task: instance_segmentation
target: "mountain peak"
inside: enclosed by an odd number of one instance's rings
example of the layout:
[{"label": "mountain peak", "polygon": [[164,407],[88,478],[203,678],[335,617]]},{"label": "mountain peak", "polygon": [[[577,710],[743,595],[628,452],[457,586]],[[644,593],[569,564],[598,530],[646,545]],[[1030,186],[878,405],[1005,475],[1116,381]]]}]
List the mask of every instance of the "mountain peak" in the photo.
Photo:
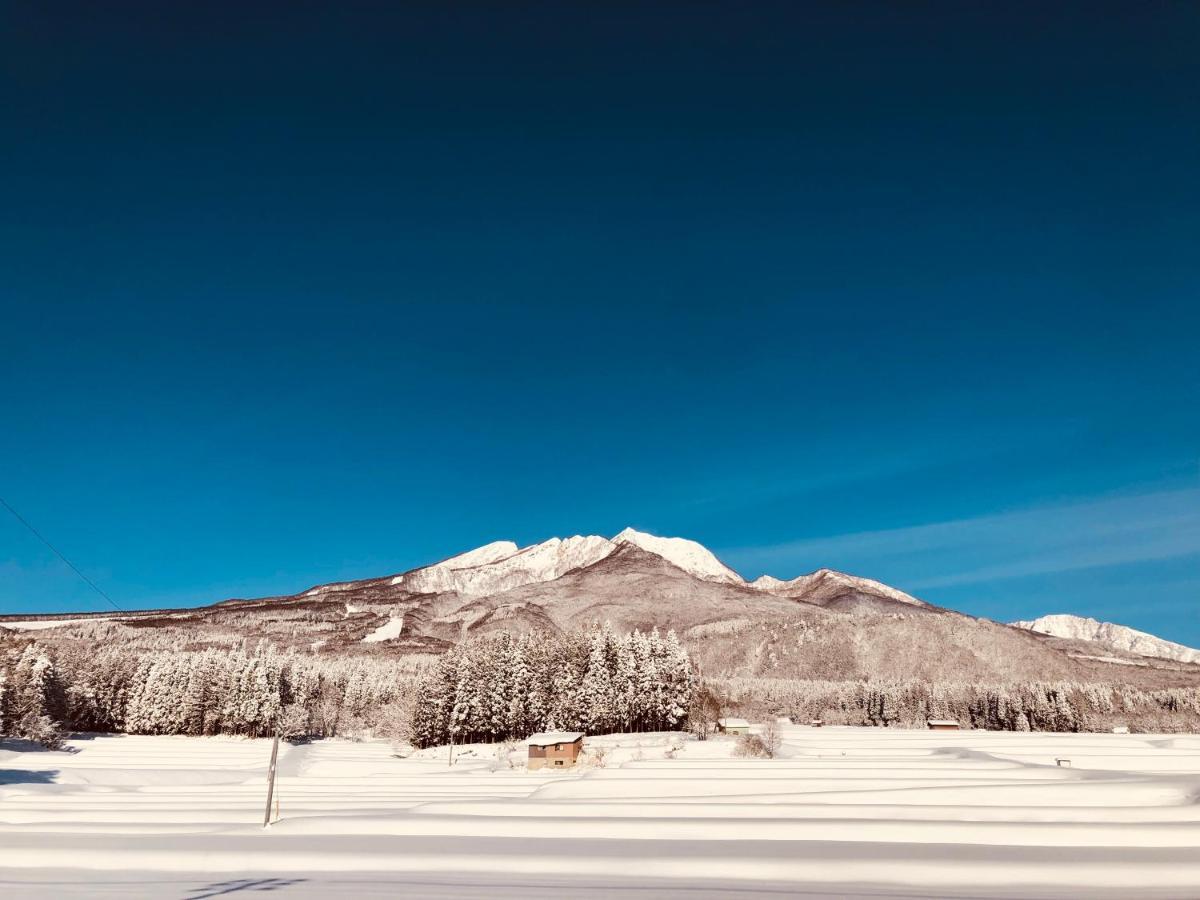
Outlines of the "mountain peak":
[{"label": "mountain peak", "polygon": [[701,544],[687,539],[659,537],[627,527],[613,538],[613,542],[630,544],[662,557],[677,567],[694,576],[704,580],[735,584],[744,583],[740,575],[719,561],[715,555]]},{"label": "mountain peak", "polygon": [[848,574],[828,568],[821,568],[811,573],[786,581],[765,575],[751,582],[751,586],[770,593],[787,596],[800,596],[832,584],[875,595],[897,602],[920,607],[928,607],[926,603],[904,592],[874,580]]},{"label": "mountain peak", "polygon": [[764,574],[748,584],[755,589],[766,591],[772,591],[784,586],[788,583],[787,582],[773,576]]}]

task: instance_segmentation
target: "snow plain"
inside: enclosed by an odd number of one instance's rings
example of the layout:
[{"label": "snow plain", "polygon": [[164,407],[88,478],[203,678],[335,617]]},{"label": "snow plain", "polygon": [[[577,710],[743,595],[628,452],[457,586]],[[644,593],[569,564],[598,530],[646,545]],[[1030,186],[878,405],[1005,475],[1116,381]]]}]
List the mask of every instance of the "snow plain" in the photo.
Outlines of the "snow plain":
[{"label": "snow plain", "polygon": [[629,735],[587,739],[590,749],[604,748],[606,765],[567,773],[509,767],[522,757],[520,748],[470,745],[450,768],[442,749],[398,759],[388,743],[325,741],[281,750],[278,823],[261,829],[269,741],[222,738],[99,736],[71,741],[69,753],[40,752],[13,741],[0,743],[0,897],[209,897],[269,892],[280,898],[324,897],[349,891],[364,897],[608,897],[619,891],[635,897],[1101,897],[1180,898],[1200,896],[1200,736],[1076,735],[787,727],[781,757],[773,760],[734,759],[731,740],[685,741],[678,735]]}]

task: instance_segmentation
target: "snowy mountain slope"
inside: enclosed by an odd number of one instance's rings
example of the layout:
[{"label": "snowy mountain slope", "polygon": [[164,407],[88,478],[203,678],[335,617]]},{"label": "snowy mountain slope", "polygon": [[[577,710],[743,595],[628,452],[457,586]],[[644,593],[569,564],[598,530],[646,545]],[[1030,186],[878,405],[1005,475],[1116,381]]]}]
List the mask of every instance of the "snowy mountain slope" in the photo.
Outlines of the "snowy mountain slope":
[{"label": "snowy mountain slope", "polygon": [[[824,569],[787,581],[767,576],[748,584],[695,542],[669,540],[626,530],[611,540],[595,535],[550,540],[521,549],[503,540],[404,574],[314,588],[292,595],[220,602],[204,608],[100,615],[67,625],[80,614],[38,618],[64,626],[41,631],[48,641],[142,641],[150,650],[176,640],[197,643],[227,641],[231,632],[252,643],[265,639],[283,650],[329,654],[434,656],[466,638],[498,631],[554,633],[606,621],[618,629],[673,629],[684,639],[703,671],[715,677],[794,678],[837,680],[871,678],[998,683],[1026,680],[1135,683],[1155,687],[1176,685],[1184,677],[1178,664],[1141,657],[1133,667],[1113,649],[1088,655],[1033,633],[932,606],[878,582]],[[0,641],[21,634],[4,628],[6,622],[30,619],[0,616]]]},{"label": "snowy mountain slope", "polygon": [[[491,543],[435,564],[393,577],[391,584],[413,593],[456,593],[468,597],[486,596],[526,585],[556,580],[570,571],[596,564],[622,546],[632,546],[662,559],[691,576],[704,581],[746,587],[765,593],[822,605],[861,606],[892,602],[928,608],[928,604],[879,582],[824,569],[786,581],[765,575],[749,583],[698,542],[678,537],[659,537],[627,527],[610,540],[596,535],[553,539],[520,549],[511,540]],[[320,588],[309,591],[309,595],[325,591]]]},{"label": "snowy mountain slope", "polygon": [[518,545],[512,541],[496,541],[447,559],[435,565],[444,569],[466,569],[497,562],[513,555],[519,551]]},{"label": "snowy mountain slope", "polygon": [[747,584],[755,589],[771,593],[780,593],[786,590],[789,581],[784,580],[768,575],[763,575]]},{"label": "snowy mountain slope", "polygon": [[[652,628],[683,630],[703,622],[764,617],[782,622],[799,617],[823,617],[824,611],[783,597],[775,597],[734,584],[697,578],[664,558],[628,542],[621,542],[613,553],[593,565],[577,569],[554,581],[532,583],[490,596],[477,598],[441,620],[456,628],[463,624],[471,631],[489,619],[492,610],[503,608],[539,610],[559,628],[581,627],[595,621],[610,621],[617,629]],[[436,630],[432,633],[445,639],[454,632]]]},{"label": "snowy mountain slope", "polygon": [[453,591],[466,596],[483,596],[526,585],[556,580],[571,570],[591,565],[610,555],[619,545],[633,545],[662,558],[696,578],[728,584],[743,584],[742,578],[699,543],[681,538],[662,538],[627,528],[611,540],[598,536],[576,536],[565,539],[556,538],[521,549],[512,541],[498,541],[450,558],[442,562],[397,576],[391,583],[414,593],[441,593]]},{"label": "snowy mountain slope", "polygon": [[662,538],[627,528],[613,538],[614,543],[628,543],[661,557],[686,572],[704,580],[735,584],[743,583],[742,577],[719,561],[713,553],[699,543],[681,538]]},{"label": "snowy mountain slope", "polygon": [[[439,593],[453,591],[468,596],[480,596],[500,592],[526,584],[555,580],[573,569],[593,564],[613,552],[615,545],[601,536],[577,536],[564,539],[556,538],[495,558],[502,549],[516,546],[510,542],[497,542],[438,564],[397,576],[392,583],[415,593]],[[486,560],[473,565],[461,565],[464,561]]]},{"label": "snowy mountain slope", "polygon": [[749,583],[751,587],[780,596],[785,596],[825,605],[840,596],[847,594],[867,595],[919,607],[929,607],[927,603],[880,582],[827,569],[821,570],[786,581],[765,575]]},{"label": "snowy mountain slope", "polygon": [[1090,641],[1141,655],[1192,663],[1200,663],[1200,650],[1184,646],[1129,627],[1085,617],[1067,614],[1054,614],[1031,620],[1011,622],[1012,626],[1055,637]]}]

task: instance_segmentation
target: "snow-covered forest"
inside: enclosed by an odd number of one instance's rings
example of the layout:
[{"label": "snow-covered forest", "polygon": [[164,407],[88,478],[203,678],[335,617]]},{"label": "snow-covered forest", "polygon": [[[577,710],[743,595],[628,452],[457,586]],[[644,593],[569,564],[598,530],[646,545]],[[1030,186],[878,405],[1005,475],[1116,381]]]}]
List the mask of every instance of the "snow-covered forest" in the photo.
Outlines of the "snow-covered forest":
[{"label": "snow-covered forest", "polygon": [[617,635],[607,626],[565,634],[501,635],[463,643],[439,658],[419,681],[411,666],[389,657],[282,653],[265,641],[252,648],[162,649],[135,651],[120,646],[79,644],[51,648],[33,640],[0,652],[0,731],[55,745],[64,731],[118,732],[152,734],[265,736],[280,731],[289,738],[364,734],[411,738],[421,746],[449,740],[452,721],[454,740],[498,740],[545,728],[571,728],[595,733],[618,730],[649,730],[679,727],[687,717],[692,683],[690,660],[673,633]]},{"label": "snow-covered forest", "polygon": [[673,633],[617,633],[606,626],[579,632],[500,634],[461,643],[439,657],[420,661],[398,656],[279,651],[272,643],[196,648],[133,645],[114,640],[5,638],[0,644],[0,731],[54,745],[65,731],[264,736],[279,730],[288,737],[352,735],[407,737],[418,745],[518,738],[540,729],[569,729],[595,733],[683,728],[729,713],[761,719],[783,714],[801,722],[820,717],[828,724],[924,727],[927,718],[954,718],[968,728],[1046,731],[1101,731],[1120,724],[1142,732],[1200,731],[1200,688],[1186,686],[1145,689],[1128,684],[1045,681],[1007,683],[907,680],[814,680],[755,678],[708,679],[698,691],[689,657]]},{"label": "snow-covered forest", "polygon": [[442,743],[516,739],[541,730],[577,730],[592,733],[668,730],[681,727],[687,717],[693,689],[691,662],[673,631],[662,637],[657,630],[618,635],[607,626],[565,635],[561,640],[548,640],[544,635],[524,634],[518,637],[505,633],[458,645],[443,656],[417,687],[410,738],[419,748]]},{"label": "snow-covered forest", "polygon": [[1005,684],[876,680],[854,681],[828,681],[752,678],[729,678],[711,683],[724,706],[761,715],[788,715],[798,722],[819,719],[830,725],[866,725],[922,728],[930,718],[954,718],[964,727],[995,730],[1071,732],[1107,730],[1115,725],[1126,725],[1145,732],[1180,732],[1200,730],[1200,688],[1184,686],[1145,691],[1127,684],[1058,682],[1029,682]]},{"label": "snow-covered forest", "polygon": [[394,661],[365,657],[335,657],[277,652],[265,642],[252,649],[211,648],[197,651],[160,650],[138,653],[119,647],[73,648],[72,652],[56,652],[35,642],[0,655],[0,733],[14,734],[53,745],[60,730],[195,735],[229,734],[256,737],[275,733],[277,725],[285,736],[327,736],[399,729],[406,719],[416,678]]}]

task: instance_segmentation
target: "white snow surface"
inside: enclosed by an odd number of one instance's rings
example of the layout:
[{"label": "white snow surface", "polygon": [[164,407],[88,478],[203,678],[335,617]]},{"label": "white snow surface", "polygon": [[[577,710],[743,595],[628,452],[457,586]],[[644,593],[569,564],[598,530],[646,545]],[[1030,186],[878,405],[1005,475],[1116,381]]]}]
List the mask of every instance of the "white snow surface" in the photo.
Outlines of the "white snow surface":
[{"label": "white snow surface", "polygon": [[1154,635],[1125,626],[1069,614],[1045,615],[1035,620],[1018,621],[1009,623],[1013,626],[1057,637],[1091,641],[1136,654],[1192,663],[1200,663],[1200,650],[1165,640]]},{"label": "white snow surface", "polygon": [[31,898],[206,897],[267,891],[284,898],[389,897],[607,898],[618,894],[653,898],[784,897],[1128,898],[1200,897],[1200,740],[1198,736],[941,732],[783,725],[779,759],[733,759],[734,738],[696,741],[674,734],[585,737],[584,758],[603,763],[565,771],[523,769],[525,748],[513,744],[458,747],[452,768],[442,747],[397,759],[389,743],[328,740],[281,749],[277,789],[280,819],[268,829],[261,828],[269,740],[97,735],[69,742],[69,752],[32,751],[17,741],[0,742],[0,880],[4,896]]},{"label": "white snow surface", "polygon": [[399,637],[402,632],[404,621],[404,616],[396,616],[390,618],[387,622],[364,637],[361,642],[366,643],[372,643],[388,641]]},{"label": "white snow surface", "polygon": [[628,543],[661,557],[686,572],[704,580],[737,584],[743,583],[742,577],[719,561],[715,555],[701,544],[682,538],[663,538],[627,528],[613,538],[614,543]]},{"label": "white snow surface", "polygon": [[115,617],[89,617],[87,618],[65,618],[42,620],[0,620],[0,627],[21,630],[42,630],[56,627],[88,623],[111,621]]},{"label": "white snow surface", "polygon": [[305,592],[302,596],[316,596],[324,594],[355,589],[358,585],[358,582],[351,581],[349,582],[342,582],[319,585]]},{"label": "white snow surface", "polygon": [[465,557],[486,559],[501,545],[516,546],[508,542],[498,542],[448,560],[455,565],[438,564],[399,576],[392,581],[416,592],[429,593],[453,591],[470,596],[482,596],[533,583],[554,580],[572,570],[598,562],[616,549],[613,543],[600,536],[576,536],[565,539],[555,538],[517,551],[501,558],[469,566],[458,565],[456,561]]},{"label": "white snow surface", "polygon": [[437,564],[439,568],[450,569],[465,569],[497,562],[515,554],[520,549],[514,541],[496,541],[458,555]]},{"label": "white snow surface", "polygon": [[772,592],[786,588],[789,582],[769,575],[763,575],[749,583],[749,586],[763,591]]},{"label": "white snow surface", "polygon": [[573,743],[585,735],[581,732],[539,732],[530,736],[525,742],[527,745],[540,747],[552,744],[567,743]]}]

